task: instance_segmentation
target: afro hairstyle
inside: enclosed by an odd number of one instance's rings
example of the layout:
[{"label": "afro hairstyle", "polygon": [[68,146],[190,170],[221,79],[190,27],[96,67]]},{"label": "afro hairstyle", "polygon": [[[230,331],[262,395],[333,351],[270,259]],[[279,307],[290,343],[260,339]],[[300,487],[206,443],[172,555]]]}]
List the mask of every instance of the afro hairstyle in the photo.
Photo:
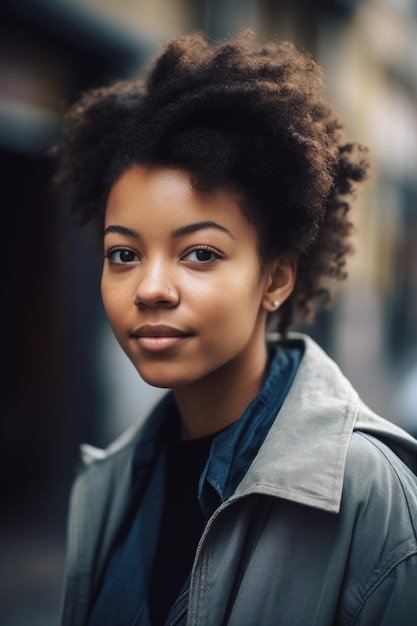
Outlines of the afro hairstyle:
[{"label": "afro hairstyle", "polygon": [[350,239],[352,224],[349,215],[357,184],[365,178],[369,166],[364,147],[346,141],[339,115],[328,100],[321,69],[309,55],[297,49],[292,43],[273,40],[264,42],[251,31],[246,30],[229,39],[214,43],[202,34],[185,35],[167,41],[142,76],[86,92],[65,115],[61,141],[53,150],[58,159],[57,182],[63,189],[80,224],[95,219],[102,223],[109,191],[119,176],[133,165],[180,167],[190,172],[192,183],[200,192],[221,188],[237,192],[241,210],[257,229],[261,262],[288,252],[295,254],[298,260],[297,278],[293,293],[274,316],[276,328],[284,335],[293,325],[311,322],[317,309],[332,302],[331,279],[340,280],[346,278],[346,258],[351,249]]}]

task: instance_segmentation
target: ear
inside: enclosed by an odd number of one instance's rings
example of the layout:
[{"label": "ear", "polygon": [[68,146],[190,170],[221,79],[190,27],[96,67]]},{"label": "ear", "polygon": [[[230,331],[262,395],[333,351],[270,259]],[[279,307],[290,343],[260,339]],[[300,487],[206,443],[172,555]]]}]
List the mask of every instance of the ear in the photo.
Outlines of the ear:
[{"label": "ear", "polygon": [[295,284],[297,272],[297,257],[292,253],[284,253],[279,257],[270,262],[266,270],[266,279],[264,296],[262,302],[262,307],[268,312],[273,312],[277,310],[291,294]]}]

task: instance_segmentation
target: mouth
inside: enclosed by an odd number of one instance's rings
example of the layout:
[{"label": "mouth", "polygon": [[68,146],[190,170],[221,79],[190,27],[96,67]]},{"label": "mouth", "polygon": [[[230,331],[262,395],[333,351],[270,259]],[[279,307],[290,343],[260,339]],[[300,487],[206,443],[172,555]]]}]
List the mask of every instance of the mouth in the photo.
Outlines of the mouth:
[{"label": "mouth", "polygon": [[187,339],[193,335],[177,328],[172,327],[165,325],[159,324],[157,325],[145,325],[133,331],[132,336],[136,341],[141,349],[146,352],[153,352],[153,353],[169,351],[183,343]]}]

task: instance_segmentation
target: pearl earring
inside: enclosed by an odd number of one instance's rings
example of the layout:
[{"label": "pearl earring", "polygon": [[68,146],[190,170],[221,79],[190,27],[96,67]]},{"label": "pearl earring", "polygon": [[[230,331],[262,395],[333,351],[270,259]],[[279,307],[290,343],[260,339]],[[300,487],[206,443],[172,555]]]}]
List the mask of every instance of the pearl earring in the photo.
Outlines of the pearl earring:
[{"label": "pearl earring", "polygon": [[280,305],[280,302],[277,300],[276,300],[272,302],[272,305],[274,309],[278,309]]}]

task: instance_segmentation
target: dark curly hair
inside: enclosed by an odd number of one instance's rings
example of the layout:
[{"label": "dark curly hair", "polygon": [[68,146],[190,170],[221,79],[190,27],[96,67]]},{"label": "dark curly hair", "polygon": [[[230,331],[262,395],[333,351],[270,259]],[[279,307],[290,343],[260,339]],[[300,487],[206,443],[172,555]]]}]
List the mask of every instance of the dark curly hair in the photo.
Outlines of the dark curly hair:
[{"label": "dark curly hair", "polygon": [[322,71],[309,55],[297,50],[292,43],[278,41],[262,42],[250,31],[246,30],[228,40],[213,43],[201,34],[181,36],[167,42],[142,79],[125,81],[87,92],[64,118],[62,141],[54,150],[59,159],[58,183],[64,187],[74,212],[83,224],[93,218],[103,219],[108,192],[120,174],[134,164],[174,166],[190,170],[194,187],[202,191],[222,187],[238,193],[242,211],[257,228],[261,261],[272,259],[287,250],[298,255],[298,273],[294,291],[277,314],[277,328],[282,334],[297,323],[311,321],[318,306],[326,306],[331,300],[328,278],[343,279],[352,226],[348,214],[357,183],[365,178],[368,166],[364,149],[345,140],[340,118],[326,98]]}]

